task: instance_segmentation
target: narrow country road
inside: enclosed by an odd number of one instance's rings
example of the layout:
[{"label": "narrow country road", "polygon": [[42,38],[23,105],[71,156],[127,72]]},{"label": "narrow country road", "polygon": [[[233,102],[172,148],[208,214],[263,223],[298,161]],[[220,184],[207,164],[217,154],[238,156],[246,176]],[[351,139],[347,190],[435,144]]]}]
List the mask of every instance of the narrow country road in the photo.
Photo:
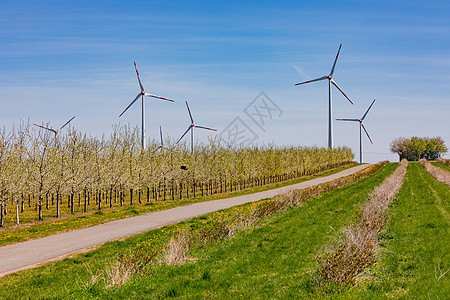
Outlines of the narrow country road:
[{"label": "narrow country road", "polygon": [[284,187],[242,196],[187,205],[139,216],[127,218],[87,228],[54,235],[11,245],[0,247],[0,277],[20,270],[30,268],[46,262],[62,258],[70,254],[114,240],[144,232],[170,224],[176,223],[186,219],[250,202],[254,202],[266,198],[271,198],[283,192],[292,189],[303,189],[353,174],[367,167],[366,163],[328,176],[318,178]]}]

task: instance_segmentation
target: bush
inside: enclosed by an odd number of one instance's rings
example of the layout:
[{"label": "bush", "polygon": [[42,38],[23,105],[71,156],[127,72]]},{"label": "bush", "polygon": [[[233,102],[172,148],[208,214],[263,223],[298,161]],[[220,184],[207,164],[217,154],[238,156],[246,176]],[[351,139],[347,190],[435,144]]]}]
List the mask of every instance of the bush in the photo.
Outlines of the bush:
[{"label": "bush", "polygon": [[448,149],[444,141],[441,137],[436,137],[432,138],[426,137],[422,138],[416,137],[407,138],[401,137],[396,139],[391,143],[390,148],[391,152],[397,153],[399,156],[399,161],[405,158],[409,161],[418,161],[419,159],[436,160],[441,157],[445,153],[447,153]]}]

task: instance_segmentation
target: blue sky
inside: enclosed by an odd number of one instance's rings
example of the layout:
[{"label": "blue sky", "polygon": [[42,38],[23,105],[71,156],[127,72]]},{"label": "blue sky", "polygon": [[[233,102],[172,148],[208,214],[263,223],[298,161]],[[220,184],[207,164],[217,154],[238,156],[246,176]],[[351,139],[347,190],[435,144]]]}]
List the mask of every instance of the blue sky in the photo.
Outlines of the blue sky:
[{"label": "blue sky", "polygon": [[[230,1],[223,2],[199,1],[0,1],[0,99],[2,106],[0,113],[0,125],[7,128],[29,119],[31,123],[48,123],[56,128],[74,115],[73,127],[96,136],[111,133],[113,123],[140,125],[140,106],[138,102],[120,118],[118,116],[139,91],[133,65],[136,60],[145,87],[148,92],[175,99],[175,104],[150,98],[146,99],[147,136],[157,137],[161,124],[165,135],[177,139],[190,123],[183,101],[188,100],[196,123],[218,129],[219,134],[238,116],[257,136],[255,144],[274,143],[278,145],[327,146],[328,91],[326,81],[300,86],[293,86],[298,82],[329,74],[339,43],[343,45],[333,78],[356,104],[352,105],[333,88],[333,118],[360,118],[373,99],[378,99],[364,122],[375,144],[364,139],[365,160],[371,162],[387,159],[394,161],[398,158],[389,152],[389,143],[398,136],[440,136],[450,145],[450,84],[450,3],[443,1]],[[263,91],[283,113],[266,122],[262,130],[243,111]],[[359,160],[359,130],[356,123],[334,122],[334,145],[349,145]],[[202,143],[211,133],[196,131],[196,138]]]}]

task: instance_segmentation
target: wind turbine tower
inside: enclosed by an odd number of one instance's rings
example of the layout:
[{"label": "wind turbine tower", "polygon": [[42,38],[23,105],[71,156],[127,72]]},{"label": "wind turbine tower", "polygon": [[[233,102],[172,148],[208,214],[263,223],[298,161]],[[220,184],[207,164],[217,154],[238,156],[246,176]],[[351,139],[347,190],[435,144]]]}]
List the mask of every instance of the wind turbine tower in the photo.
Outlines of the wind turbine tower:
[{"label": "wind turbine tower", "polygon": [[331,85],[334,85],[344,96],[352,105],[353,103],[349,98],[338,85],[333,78],[335,68],[336,64],[342,45],[341,43],[340,45],[337,54],[332,67],[331,71],[329,75],[318,78],[311,80],[295,84],[295,86],[323,80],[328,80],[329,107],[328,122],[328,146],[329,148],[333,148],[333,129],[332,106],[332,89]]},{"label": "wind turbine tower", "polygon": [[363,153],[362,134],[362,130],[364,130],[364,131],[369,139],[369,140],[373,145],[373,143],[365,127],[364,126],[363,121],[371,108],[375,101],[375,98],[361,119],[337,119],[335,120],[344,121],[348,121],[359,122],[360,136],[360,163],[363,163]]},{"label": "wind turbine tower", "polygon": [[140,77],[135,61],[134,64],[135,68],[137,76],[137,77],[141,92],[137,95],[134,99],[125,109],[119,116],[120,118],[141,96],[142,102],[142,120],[141,141],[142,149],[145,149],[145,111],[144,96],[156,98],[162,100],[173,102],[175,101],[173,100],[158,96],[145,92],[144,88],[140,79]]},{"label": "wind turbine tower", "polygon": [[191,131],[191,152],[195,151],[194,150],[194,128],[199,128],[212,131],[217,131],[216,129],[208,128],[209,127],[200,126],[195,124],[187,101],[186,100],[186,104],[190,119],[191,123],[188,128],[184,133],[179,139],[176,143],[178,144],[181,140],[188,132],[189,131]]}]

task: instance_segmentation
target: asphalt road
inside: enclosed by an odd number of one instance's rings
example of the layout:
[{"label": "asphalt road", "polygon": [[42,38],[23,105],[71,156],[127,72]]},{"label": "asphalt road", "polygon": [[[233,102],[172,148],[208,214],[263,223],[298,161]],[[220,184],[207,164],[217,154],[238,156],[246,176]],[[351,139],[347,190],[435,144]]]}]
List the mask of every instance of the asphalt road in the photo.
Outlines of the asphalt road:
[{"label": "asphalt road", "polygon": [[284,187],[242,196],[187,205],[139,216],[118,220],[87,228],[68,232],[6,246],[0,247],[0,277],[17,271],[34,267],[46,262],[60,259],[70,254],[82,251],[102,244],[106,242],[119,239],[185,220],[193,217],[228,208],[250,202],[254,202],[266,198],[270,198],[292,189],[303,189],[350,175],[367,167],[367,164],[357,166],[332,175],[318,178]]}]

